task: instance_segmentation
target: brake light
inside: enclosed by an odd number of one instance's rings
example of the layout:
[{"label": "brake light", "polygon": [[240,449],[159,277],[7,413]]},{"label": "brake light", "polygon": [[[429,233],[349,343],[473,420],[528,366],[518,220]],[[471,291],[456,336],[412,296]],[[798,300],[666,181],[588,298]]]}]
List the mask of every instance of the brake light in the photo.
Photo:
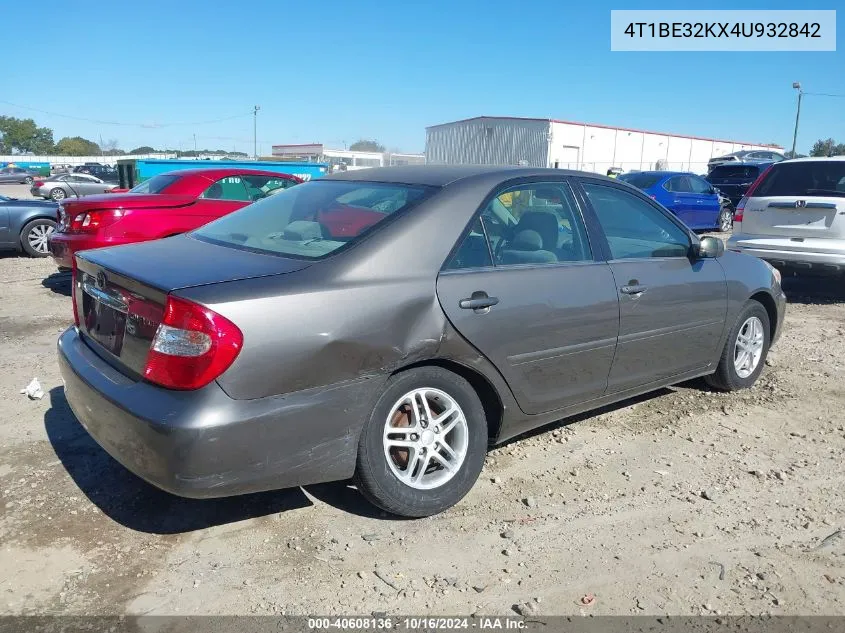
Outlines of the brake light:
[{"label": "brake light", "polygon": [[77,281],[78,275],[76,258],[74,255],[72,258],[72,301],[74,321],[76,326],[80,325],[77,303]]},{"label": "brake light", "polygon": [[744,195],[738,203],[734,215],[734,222],[742,222],[744,213],[744,209],[748,200],[759,186],[772,168],[774,165],[769,165],[758,177],[747,190]]},{"label": "brake light", "polygon": [[184,299],[168,295],[163,318],[156,331],[146,362],[144,377],[149,381],[168,388],[183,390],[199,389],[219,377],[234,361],[242,348],[243,336],[239,328],[226,318],[203,306]]},{"label": "brake light", "polygon": [[123,217],[125,211],[119,210],[97,210],[76,214],[72,219],[69,226],[68,232],[75,232],[79,233],[88,232],[96,232],[98,229],[106,227],[115,223]]},{"label": "brake light", "polygon": [[36,181],[34,181],[32,185],[33,188],[39,188],[44,186],[44,181],[38,180]]}]

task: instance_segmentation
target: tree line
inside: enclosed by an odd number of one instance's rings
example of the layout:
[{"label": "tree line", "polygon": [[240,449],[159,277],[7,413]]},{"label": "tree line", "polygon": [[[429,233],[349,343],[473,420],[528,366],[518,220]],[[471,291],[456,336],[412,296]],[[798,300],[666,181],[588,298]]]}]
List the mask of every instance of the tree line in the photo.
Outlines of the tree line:
[{"label": "tree line", "polygon": [[61,138],[55,143],[52,129],[45,127],[39,127],[33,119],[22,119],[0,115],[0,155],[20,154],[78,156],[112,156],[130,154],[173,153],[190,157],[202,154],[233,155],[246,156],[244,152],[228,152],[224,150],[202,150],[180,151],[168,149],[158,150],[148,146],[141,146],[128,151],[119,148],[117,140],[112,139],[102,142],[102,146],[94,141],[78,136]]}]

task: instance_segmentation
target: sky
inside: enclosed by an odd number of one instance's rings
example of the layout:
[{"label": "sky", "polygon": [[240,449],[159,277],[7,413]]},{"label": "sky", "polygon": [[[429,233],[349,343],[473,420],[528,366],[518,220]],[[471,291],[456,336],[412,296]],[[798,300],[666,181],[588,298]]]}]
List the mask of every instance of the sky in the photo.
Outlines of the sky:
[{"label": "sky", "polygon": [[[41,0],[36,8],[29,2],[3,3],[4,60],[0,65],[0,114],[30,118],[54,130],[54,138],[79,135],[98,142],[114,139],[124,150],[143,145],[187,150],[196,147],[253,152],[253,106],[258,104],[257,133],[259,154],[269,155],[272,144],[320,142],[338,149],[361,138],[375,139],[393,151],[423,152],[426,126],[479,115],[553,118],[757,143],[776,143],[791,149],[797,95],[791,84],[799,80],[807,92],[845,94],[845,6],[838,6],[838,52],[643,53],[610,51],[610,9],[835,9],[841,0],[813,3],[776,0],[733,2],[603,2],[438,0],[393,2],[375,0],[296,2],[253,0],[241,3],[206,0],[149,0],[137,2]],[[802,105],[798,150],[806,152],[816,139],[831,137],[845,143],[845,99],[807,95]]]}]

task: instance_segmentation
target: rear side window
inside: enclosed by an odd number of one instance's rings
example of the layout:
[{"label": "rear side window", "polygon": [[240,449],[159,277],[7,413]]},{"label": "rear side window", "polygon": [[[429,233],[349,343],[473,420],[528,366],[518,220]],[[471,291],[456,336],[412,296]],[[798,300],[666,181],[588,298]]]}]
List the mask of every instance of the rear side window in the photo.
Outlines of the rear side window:
[{"label": "rear side window", "polygon": [[845,196],[845,161],[808,161],[779,163],[774,165],[754,193],[754,197],[791,196]]},{"label": "rear side window", "polygon": [[387,183],[373,183],[358,181],[319,180],[299,184],[267,197],[202,227],[191,234],[198,239],[242,250],[311,260],[325,257],[346,245],[357,242],[391,216],[409,209],[434,192],[437,188]]},{"label": "rear side window", "polygon": [[251,198],[241,177],[237,176],[229,176],[216,181],[203,192],[200,197],[204,199],[215,199],[231,201],[251,201]]},{"label": "rear side window", "polygon": [[727,165],[715,167],[709,174],[710,179],[717,180],[731,180],[735,179],[742,180],[753,180],[757,178],[760,172],[760,168],[756,166]]},{"label": "rear side window", "polygon": [[179,176],[171,175],[157,175],[139,184],[131,190],[131,193],[145,193],[156,194],[161,193],[168,187],[179,179]]},{"label": "rear side window", "polygon": [[618,177],[618,179],[628,183],[640,189],[647,189],[657,184],[663,176],[659,175],[651,174],[633,173],[635,174],[625,174]]}]

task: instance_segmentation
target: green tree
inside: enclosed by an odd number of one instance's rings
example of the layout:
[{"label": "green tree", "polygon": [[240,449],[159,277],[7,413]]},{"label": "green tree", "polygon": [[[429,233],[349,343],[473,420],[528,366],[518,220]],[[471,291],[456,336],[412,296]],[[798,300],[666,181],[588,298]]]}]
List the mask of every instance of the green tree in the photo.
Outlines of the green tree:
[{"label": "green tree", "polygon": [[91,156],[100,154],[101,152],[99,145],[89,140],[78,136],[74,137],[65,137],[61,139],[56,143],[55,150],[57,154],[71,156]]},{"label": "green tree", "polygon": [[385,152],[385,147],[375,140],[361,139],[350,145],[349,149],[353,151],[382,152]]},{"label": "green tree", "polygon": [[819,139],[813,146],[810,152],[810,156],[819,157],[824,157],[845,155],[845,144],[841,143],[837,144],[834,139],[830,138],[826,139]]},{"label": "green tree", "polygon": [[156,153],[157,150],[149,146],[141,146],[131,150],[129,153],[133,155],[140,154],[147,154]]},{"label": "green tree", "polygon": [[49,154],[54,150],[53,133],[51,129],[44,127],[38,127],[33,119],[18,119],[14,117],[0,116],[0,153],[6,154],[15,153]]}]

